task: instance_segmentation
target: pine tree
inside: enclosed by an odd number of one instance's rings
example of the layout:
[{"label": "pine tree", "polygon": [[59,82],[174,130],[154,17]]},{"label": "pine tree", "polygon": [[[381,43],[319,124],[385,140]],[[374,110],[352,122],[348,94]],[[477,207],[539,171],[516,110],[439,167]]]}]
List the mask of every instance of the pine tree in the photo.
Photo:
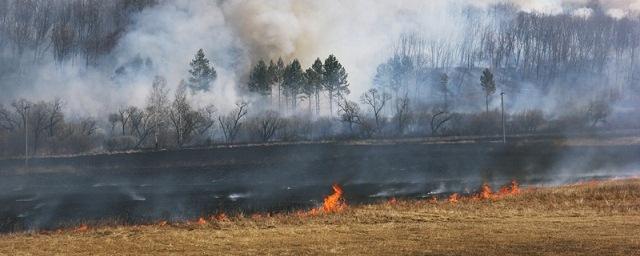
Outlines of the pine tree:
[{"label": "pine tree", "polygon": [[[275,90],[274,86],[275,87],[279,85],[281,79],[281,75],[280,74],[282,73],[279,69],[276,63],[272,60],[270,60],[270,63],[267,70],[270,89],[273,93],[273,90]],[[273,94],[272,92],[271,94],[271,102],[273,106]]]},{"label": "pine tree", "polygon": [[320,58],[317,58],[314,63],[313,62],[312,69],[313,69],[315,74],[317,74],[317,79],[315,79],[314,84],[315,97],[316,109],[316,114],[319,115],[320,109],[320,93],[324,88],[324,75],[325,71],[324,66]]},{"label": "pine tree", "polygon": [[311,100],[312,98],[315,94],[314,84],[317,79],[317,74],[312,68],[308,68],[304,73],[304,83],[301,89],[302,94],[304,94],[308,102],[308,110],[310,114],[311,112]]},{"label": "pine tree", "polygon": [[292,63],[287,66],[284,71],[282,85],[284,90],[287,97],[291,97],[292,103],[292,108],[295,109],[297,101],[297,97],[300,92],[305,79],[303,71],[299,61],[295,58]]},{"label": "pine tree", "polygon": [[349,84],[347,80],[348,75],[343,67],[334,55],[331,55],[325,60],[324,67],[325,70],[323,80],[323,84],[325,88],[329,94],[330,107],[331,115],[333,115],[333,104],[334,98],[339,98],[345,95],[350,93],[348,88]]},{"label": "pine tree", "polygon": [[320,113],[319,112],[319,96],[320,92],[323,88],[323,77],[324,69],[321,59],[317,58],[312,66],[305,71],[305,84],[303,87],[303,93],[308,96],[309,104],[309,112],[311,112],[311,99],[313,95],[316,105],[316,114]]},{"label": "pine tree", "polygon": [[271,83],[270,78],[269,69],[264,61],[261,59],[251,72],[248,85],[250,91],[261,94],[261,95],[266,96],[271,95],[271,89],[270,87]]},{"label": "pine tree", "polygon": [[190,64],[191,70],[190,68],[189,72],[191,76],[189,79],[189,84],[188,84],[192,91],[208,91],[212,82],[217,78],[217,73],[214,67],[210,66],[210,62],[205,56],[203,49],[199,49],[194,58]]},{"label": "pine tree", "polygon": [[285,68],[284,61],[280,57],[277,62],[277,64],[270,60],[270,64],[268,70],[270,81],[272,85],[273,86],[277,86],[278,88],[278,110],[281,110],[281,99],[280,99],[282,91],[282,87],[284,68]]},{"label": "pine tree", "polygon": [[489,97],[493,94],[495,93],[496,89],[495,81],[494,80],[493,75],[487,67],[483,72],[481,77],[480,79],[482,88],[485,93],[486,112],[488,113],[489,111]]}]

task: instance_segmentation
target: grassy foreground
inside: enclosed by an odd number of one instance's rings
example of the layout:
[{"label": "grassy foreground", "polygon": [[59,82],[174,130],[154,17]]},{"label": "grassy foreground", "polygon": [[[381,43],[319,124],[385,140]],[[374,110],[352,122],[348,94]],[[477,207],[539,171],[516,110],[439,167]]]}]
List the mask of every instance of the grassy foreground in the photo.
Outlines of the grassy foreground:
[{"label": "grassy foreground", "polygon": [[427,200],[391,201],[373,205],[351,206],[338,213],[315,216],[296,214],[268,216],[252,216],[220,217],[200,222],[138,226],[92,228],[50,233],[25,233],[0,236],[0,255],[123,255],[229,255],[252,255],[256,254],[289,255],[314,254],[409,255],[637,255],[640,251],[640,179],[633,179],[572,185],[554,188],[527,189],[517,195],[485,200],[462,198],[456,204],[441,200],[436,203]]}]

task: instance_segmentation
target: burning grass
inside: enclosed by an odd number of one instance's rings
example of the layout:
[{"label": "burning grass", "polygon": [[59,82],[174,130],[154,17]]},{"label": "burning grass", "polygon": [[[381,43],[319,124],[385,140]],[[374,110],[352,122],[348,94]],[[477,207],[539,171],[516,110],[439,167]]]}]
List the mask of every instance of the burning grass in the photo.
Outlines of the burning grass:
[{"label": "burning grass", "polygon": [[332,194],[326,197],[322,206],[302,214],[262,214],[229,216],[221,214],[184,223],[161,223],[143,226],[86,227],[81,230],[70,230],[45,234],[29,233],[6,235],[0,238],[0,254],[82,254],[282,254],[289,255],[312,254],[358,254],[493,255],[517,254],[532,255],[566,254],[579,255],[633,255],[640,251],[640,179],[599,182],[588,182],[552,188],[520,188],[515,182],[495,191],[487,184],[478,189],[475,194],[451,196],[443,199],[405,200],[393,198],[378,204],[347,206],[340,186],[334,186]]},{"label": "burning grass", "polygon": [[317,208],[312,209],[308,211],[300,211],[295,214],[302,217],[307,216],[316,216],[321,214],[325,214],[338,213],[344,211],[348,206],[343,196],[344,191],[341,186],[337,184],[332,185],[333,194],[329,195],[324,198],[323,205]]}]

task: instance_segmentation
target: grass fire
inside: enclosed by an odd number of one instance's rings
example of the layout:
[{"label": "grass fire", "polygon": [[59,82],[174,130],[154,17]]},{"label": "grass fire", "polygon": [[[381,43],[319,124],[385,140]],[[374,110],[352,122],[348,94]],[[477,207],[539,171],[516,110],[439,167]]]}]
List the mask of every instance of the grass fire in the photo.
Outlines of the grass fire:
[{"label": "grass fire", "polygon": [[640,255],[640,0],[271,0],[0,0],[0,255]]},{"label": "grass fire", "polygon": [[154,224],[131,226],[98,226],[89,228],[84,225],[74,230],[52,232],[7,234],[0,238],[0,254],[181,254],[185,253],[212,254],[223,251],[227,254],[265,253],[270,254],[418,254],[457,255],[516,254],[524,255],[537,254],[564,254],[569,247],[575,254],[614,255],[632,255],[640,249],[640,242],[636,237],[640,221],[640,179],[624,179],[579,183],[555,187],[529,187],[516,191],[510,182],[504,193],[499,191],[489,199],[478,200],[488,189],[484,184],[478,194],[459,195],[455,204],[446,201],[434,202],[430,199],[396,199],[394,204],[383,202],[349,206],[339,204],[343,191],[334,184],[335,193],[325,198],[326,206],[343,206],[338,208],[330,207],[332,213],[341,208],[340,214],[319,214],[302,216],[294,213],[262,214],[258,217],[239,214],[223,218],[200,219],[194,222],[162,222]]}]

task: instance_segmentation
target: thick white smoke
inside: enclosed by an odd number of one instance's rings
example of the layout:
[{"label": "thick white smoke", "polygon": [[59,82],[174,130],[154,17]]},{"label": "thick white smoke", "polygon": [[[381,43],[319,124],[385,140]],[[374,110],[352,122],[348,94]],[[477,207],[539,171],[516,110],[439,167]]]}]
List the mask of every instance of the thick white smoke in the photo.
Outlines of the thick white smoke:
[{"label": "thick white smoke", "polygon": [[[390,48],[399,35],[406,32],[417,32],[436,35],[450,35],[456,33],[456,15],[451,15],[453,6],[445,1],[340,1],[299,1],[289,0],[267,1],[227,1],[218,3],[210,1],[199,0],[195,1],[167,1],[145,11],[136,18],[131,30],[122,40],[115,52],[119,63],[125,63],[135,56],[152,59],[152,72],[128,81],[130,87],[148,87],[154,74],[160,74],[166,77],[171,85],[175,85],[186,76],[188,68],[187,64],[197,49],[203,48],[213,61],[220,74],[212,92],[194,97],[204,102],[209,100],[223,109],[239,98],[238,89],[244,86],[240,76],[244,75],[257,59],[276,59],[282,56],[287,62],[298,57],[306,67],[317,57],[324,59],[330,54],[335,54],[349,72],[353,95],[358,95],[368,88],[377,65],[389,55]],[[143,90],[133,93],[136,102],[142,102]]]},{"label": "thick white smoke", "polygon": [[335,54],[349,72],[352,94],[358,95],[369,88],[376,66],[389,56],[393,44],[402,33],[413,32],[430,35],[449,35],[457,33],[457,15],[453,5],[448,1],[421,1],[417,0],[397,1],[301,1],[290,0],[270,1],[247,1],[229,1],[223,5],[223,11],[230,25],[242,41],[246,43],[252,56],[267,59],[282,56],[286,59],[299,58],[306,67],[317,57],[324,59],[330,54]]},{"label": "thick white smoke", "polygon": [[[479,1],[413,0],[385,1],[354,0],[350,1],[275,0],[271,1],[247,0],[219,1],[196,0],[188,1],[172,1],[166,0],[135,15],[133,22],[110,55],[98,67],[86,68],[82,63],[67,63],[60,67],[52,63],[35,71],[34,87],[24,91],[18,96],[38,98],[62,97],[66,102],[69,113],[100,115],[106,110],[112,111],[119,106],[131,104],[143,105],[155,74],[167,77],[170,88],[175,88],[181,79],[188,77],[188,64],[197,50],[202,47],[217,69],[218,77],[210,92],[192,97],[199,104],[215,104],[222,112],[241,97],[247,71],[259,59],[274,59],[281,56],[287,61],[298,57],[304,66],[309,66],[316,57],[324,58],[334,53],[348,70],[353,99],[370,87],[376,67],[388,57],[397,38],[404,33],[418,33],[429,39],[445,38],[453,41],[462,34],[461,18],[462,10],[470,5],[482,8],[506,1],[484,0]],[[514,0],[509,2],[524,10],[554,13],[577,9],[588,4],[588,0]],[[607,12],[620,17],[626,11],[640,9],[639,0],[611,0],[600,3]],[[131,62],[136,58],[145,60],[145,65],[114,79],[114,70]],[[583,14],[589,10],[580,9]]]}]

